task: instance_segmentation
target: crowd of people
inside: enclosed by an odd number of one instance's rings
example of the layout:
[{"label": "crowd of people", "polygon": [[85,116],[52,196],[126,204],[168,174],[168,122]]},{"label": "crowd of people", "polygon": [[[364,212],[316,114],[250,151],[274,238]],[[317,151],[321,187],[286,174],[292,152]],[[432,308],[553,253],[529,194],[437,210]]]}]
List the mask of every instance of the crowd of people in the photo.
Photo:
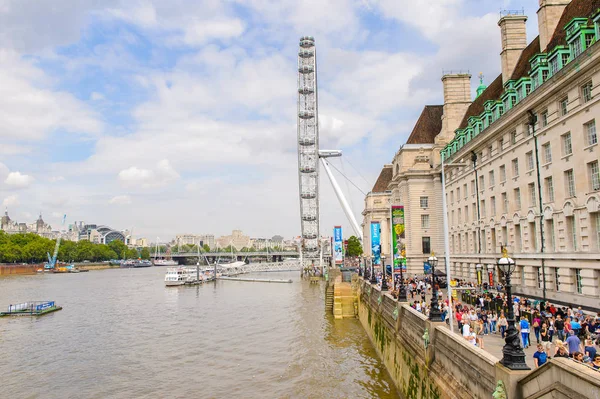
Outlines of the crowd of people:
[{"label": "crowd of people", "polygon": [[[600,371],[600,312],[593,314],[584,312],[581,307],[559,306],[523,297],[515,296],[511,305],[515,319],[515,325],[520,335],[522,348],[528,348],[535,343],[537,350],[533,356],[535,367],[540,367],[552,357],[567,357]],[[501,338],[505,338],[508,325],[508,304],[503,285],[477,287],[474,283],[456,279],[452,285],[462,289],[471,288],[475,291],[485,291],[478,295],[472,305],[462,303],[454,298],[451,302],[443,297],[442,290],[436,289],[438,307],[444,320],[448,323],[449,306],[453,307],[454,314],[453,320],[463,337],[470,343],[483,349],[485,348],[485,335],[498,334]],[[397,300],[400,288],[404,287],[410,306],[428,317],[432,303],[425,300],[432,295],[432,281],[430,276],[416,276],[405,279],[402,285],[397,275],[394,285],[391,276],[386,276],[391,295]],[[376,276],[381,287],[382,273]]]}]

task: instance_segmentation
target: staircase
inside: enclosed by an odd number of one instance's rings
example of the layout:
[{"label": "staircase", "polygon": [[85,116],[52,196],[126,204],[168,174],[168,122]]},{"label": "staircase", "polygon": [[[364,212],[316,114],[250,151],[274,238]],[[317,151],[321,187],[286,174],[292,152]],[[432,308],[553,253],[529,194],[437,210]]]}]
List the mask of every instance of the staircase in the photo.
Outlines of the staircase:
[{"label": "staircase", "polygon": [[333,300],[333,312],[334,318],[338,319],[347,318],[355,318],[355,297],[353,293],[352,287],[350,283],[344,283],[338,282],[334,285]]},{"label": "staircase", "polygon": [[334,291],[333,286],[332,286],[328,284],[326,290],[325,308],[326,312],[333,312],[334,296]]}]

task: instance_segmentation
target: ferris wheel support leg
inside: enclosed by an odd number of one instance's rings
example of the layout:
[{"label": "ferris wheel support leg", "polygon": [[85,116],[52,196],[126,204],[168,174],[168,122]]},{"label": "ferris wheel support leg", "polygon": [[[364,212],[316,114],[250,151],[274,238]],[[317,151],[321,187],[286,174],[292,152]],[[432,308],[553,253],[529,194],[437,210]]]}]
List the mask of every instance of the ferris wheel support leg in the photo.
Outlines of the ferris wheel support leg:
[{"label": "ferris wheel support leg", "polygon": [[337,197],[351,225],[355,232],[357,238],[361,241],[362,233],[360,228],[345,197],[332,173],[328,163],[325,158],[320,158],[322,162],[324,168],[328,176],[333,187]]}]

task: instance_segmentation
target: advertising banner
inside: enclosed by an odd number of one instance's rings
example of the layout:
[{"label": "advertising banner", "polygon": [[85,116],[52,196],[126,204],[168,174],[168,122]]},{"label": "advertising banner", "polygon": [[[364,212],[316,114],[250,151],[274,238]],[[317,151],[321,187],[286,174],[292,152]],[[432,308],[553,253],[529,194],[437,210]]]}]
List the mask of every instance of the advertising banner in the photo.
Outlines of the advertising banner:
[{"label": "advertising banner", "polygon": [[431,266],[429,262],[425,261],[424,264],[424,274],[426,275],[431,274],[432,270]]},{"label": "advertising banner", "polygon": [[494,285],[494,276],[493,271],[489,271],[488,274],[489,281],[489,285],[492,286]]},{"label": "advertising banner", "polygon": [[478,285],[482,285],[482,272],[481,270],[477,270],[477,283]]},{"label": "advertising banner", "polygon": [[343,247],[342,230],[341,226],[335,226],[334,229],[333,241],[334,247],[334,257],[336,265],[343,265]]},{"label": "advertising banner", "polygon": [[371,250],[373,258],[373,265],[381,265],[381,252],[380,229],[380,222],[371,222]]},{"label": "advertising banner", "polygon": [[392,223],[391,230],[391,239],[393,259],[393,266],[394,272],[406,271],[406,257],[404,243],[405,235],[404,206],[391,206],[391,219]]}]

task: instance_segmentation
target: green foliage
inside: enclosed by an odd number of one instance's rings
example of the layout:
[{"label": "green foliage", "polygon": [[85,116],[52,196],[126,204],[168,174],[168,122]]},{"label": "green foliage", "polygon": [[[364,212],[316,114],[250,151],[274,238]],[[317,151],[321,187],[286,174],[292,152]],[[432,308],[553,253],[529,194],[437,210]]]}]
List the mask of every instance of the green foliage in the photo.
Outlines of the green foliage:
[{"label": "green foliage", "polygon": [[122,242],[118,240],[114,240],[107,245],[117,254],[117,258],[120,259],[128,259],[127,254],[127,246]]},{"label": "green foliage", "polygon": [[204,252],[210,252],[211,250],[208,244],[204,244],[203,247]]},{"label": "green foliage", "polygon": [[146,247],[144,248],[142,248],[140,255],[142,259],[147,260],[151,259],[150,258],[150,253],[148,248]]},{"label": "green foliage", "polygon": [[363,254],[363,251],[362,246],[359,240],[356,236],[352,236],[348,238],[347,252],[347,256],[354,257],[359,256]]},{"label": "green foliage", "polygon": [[[9,235],[0,230],[0,263],[39,263],[48,261],[48,254],[53,255],[56,241],[33,234],[17,234]],[[62,240],[59,249],[57,257],[58,261],[63,262],[81,262],[85,260],[94,262],[114,259],[125,254],[136,258],[139,256],[137,250],[128,250],[124,243],[117,241],[113,241],[109,245],[99,244],[94,244],[88,241],[83,240],[76,243],[68,240]],[[118,253],[114,248],[120,251]]]}]

